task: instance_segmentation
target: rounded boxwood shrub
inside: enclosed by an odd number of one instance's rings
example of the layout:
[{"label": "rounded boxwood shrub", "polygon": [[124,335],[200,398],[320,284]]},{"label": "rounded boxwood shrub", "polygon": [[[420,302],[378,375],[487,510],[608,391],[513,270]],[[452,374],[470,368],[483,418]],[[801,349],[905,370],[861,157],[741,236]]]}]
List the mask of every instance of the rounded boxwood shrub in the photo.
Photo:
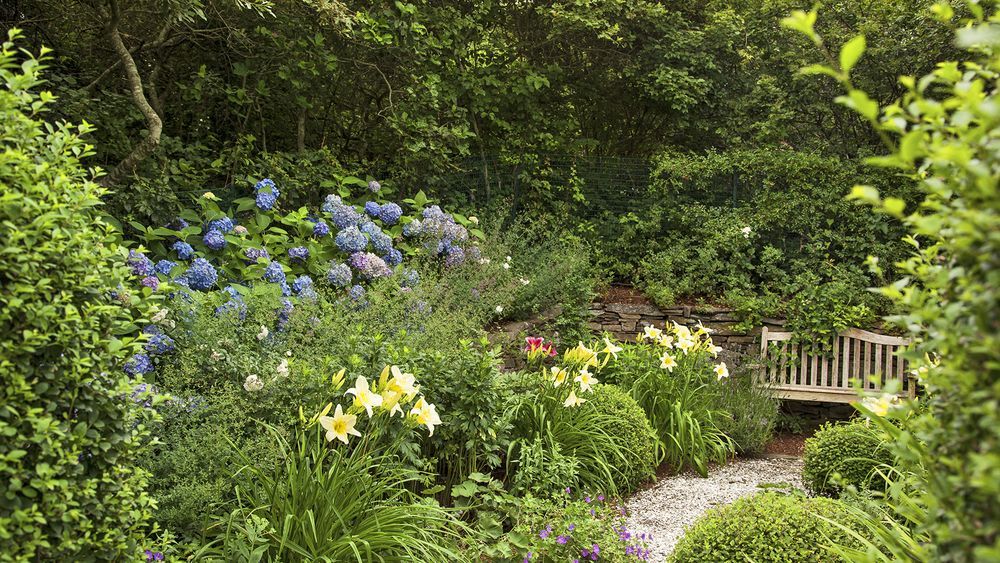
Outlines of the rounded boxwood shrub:
[{"label": "rounded boxwood shrub", "polygon": [[809,498],[772,492],[763,492],[751,497],[742,498],[731,504],[712,509],[688,528],[668,560],[671,563],[701,563],[707,561],[755,561],[777,563],[832,562],[840,560],[822,547],[832,542],[842,545],[858,546],[849,534],[820,516],[850,527],[852,520],[841,501],[822,497]]},{"label": "rounded boxwood shrub", "polygon": [[885,444],[885,437],[877,428],[868,425],[861,419],[847,423],[827,423],[805,442],[804,455],[803,482],[815,494],[836,495],[844,485],[852,485],[860,489],[885,489],[885,481],[876,470],[885,465],[893,465],[893,457]]},{"label": "rounded boxwood shrub", "polygon": [[644,412],[635,400],[618,386],[609,384],[602,384],[594,387],[593,393],[588,397],[588,402],[602,414],[610,415],[613,419],[606,423],[603,430],[620,441],[624,450],[631,452],[630,463],[619,467],[623,481],[622,494],[634,491],[640,483],[654,474],[655,466],[655,456],[656,434]]}]

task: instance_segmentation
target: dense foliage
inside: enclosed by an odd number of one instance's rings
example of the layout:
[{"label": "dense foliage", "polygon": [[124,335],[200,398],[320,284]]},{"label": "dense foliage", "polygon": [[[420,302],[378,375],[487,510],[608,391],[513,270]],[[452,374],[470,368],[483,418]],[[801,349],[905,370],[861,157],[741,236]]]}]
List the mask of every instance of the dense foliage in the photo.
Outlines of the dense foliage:
[{"label": "dense foliage", "polygon": [[762,492],[754,496],[742,498],[731,504],[713,509],[703,516],[688,529],[669,558],[672,563],[692,563],[706,561],[737,561],[741,560],[779,562],[832,562],[840,560],[823,546],[830,541],[859,545],[853,537],[851,517],[840,501],[824,498],[810,498],[773,492]]},{"label": "dense foliage", "polygon": [[893,457],[886,444],[887,436],[877,428],[867,423],[866,418],[855,422],[838,424],[827,423],[805,442],[804,451],[803,482],[813,493],[831,495],[848,485],[860,489],[885,489],[885,475],[892,472]]},{"label": "dense foliage", "polygon": [[88,125],[48,124],[42,120],[53,96],[37,92],[42,61],[29,57],[17,64],[13,32],[0,48],[0,201],[0,353],[0,511],[0,558],[5,560],[128,559],[140,552],[147,526],[152,522],[153,501],[145,492],[146,474],[135,465],[150,439],[148,429],[151,413],[132,404],[133,387],[118,367],[124,353],[140,346],[136,339],[119,336],[148,309],[141,293],[122,290],[129,274],[122,261],[122,247],[98,210],[103,191],[80,161],[91,153],[91,147],[80,137],[91,130]]},{"label": "dense foliage", "polygon": [[[842,46],[839,57],[813,67],[813,71],[835,77],[848,92],[837,101],[863,115],[890,150],[872,162],[904,173],[916,182],[923,199],[914,207],[871,186],[856,186],[851,196],[901,220],[908,230],[909,257],[897,266],[906,276],[881,290],[902,309],[893,319],[913,336],[916,344],[906,353],[927,393],[919,410],[913,405],[895,405],[886,397],[861,408],[893,438],[892,448],[905,467],[882,509],[867,519],[867,527],[876,533],[878,547],[903,560],[979,561],[1000,559],[1000,507],[994,502],[1000,481],[1000,439],[998,419],[998,306],[997,289],[1000,285],[1000,192],[997,185],[999,161],[997,138],[1000,131],[996,97],[1000,59],[996,38],[998,21],[973,2],[968,5],[972,17],[962,18],[947,3],[936,4],[934,14],[945,23],[957,18],[963,24],[956,32],[956,44],[972,53],[960,62],[941,62],[934,71],[923,76],[903,75],[898,80],[904,91],[900,100],[884,105],[866,93],[851,71],[866,49],[866,38],[859,35]],[[825,40],[814,28],[817,13],[796,12],[783,22],[822,46]],[[857,560],[871,560],[870,552],[844,549],[844,556]],[[902,430],[884,417],[903,419]],[[870,266],[877,271],[881,263],[870,258]]]}]

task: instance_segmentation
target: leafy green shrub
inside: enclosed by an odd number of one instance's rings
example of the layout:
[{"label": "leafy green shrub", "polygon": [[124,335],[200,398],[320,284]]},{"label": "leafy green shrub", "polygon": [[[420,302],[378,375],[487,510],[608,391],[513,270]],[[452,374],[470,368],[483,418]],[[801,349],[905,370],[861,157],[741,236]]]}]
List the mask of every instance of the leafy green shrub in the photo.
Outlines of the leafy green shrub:
[{"label": "leafy green shrub", "polygon": [[803,562],[832,562],[840,560],[823,547],[830,542],[855,543],[849,533],[823,518],[831,520],[850,529],[853,525],[852,519],[839,501],[826,498],[808,498],[771,492],[762,492],[713,509],[698,519],[685,533],[676,546],[668,561],[672,563],[698,563],[706,561],[757,561],[798,563]]},{"label": "leafy green shrub", "polygon": [[809,489],[815,493],[829,495],[836,494],[843,486],[852,485],[859,489],[885,489],[885,479],[879,475],[879,471],[884,472],[894,464],[894,458],[886,443],[886,435],[862,419],[847,423],[827,423],[805,442],[804,455],[803,480]]},{"label": "leafy green shrub", "polygon": [[604,430],[625,447],[631,454],[627,459],[627,463],[621,468],[623,485],[621,493],[626,494],[635,490],[641,482],[653,475],[656,464],[655,459],[656,434],[642,409],[631,396],[615,385],[602,384],[595,387],[589,401],[590,405],[600,413],[608,416],[613,422],[604,426]]},{"label": "leafy green shrub", "polygon": [[556,499],[537,499],[530,496],[524,499],[515,515],[515,525],[507,537],[516,554],[514,559],[535,562],[551,562],[596,560],[618,562],[639,560],[648,553],[645,533],[627,529],[623,511],[600,495],[587,496],[582,500],[571,498],[578,495],[571,491]]},{"label": "leafy green shrub", "polygon": [[719,385],[712,388],[713,392],[710,398],[713,409],[723,414],[717,421],[721,431],[733,441],[737,453],[754,454],[762,452],[773,436],[778,420],[779,402],[769,390],[756,383],[754,375],[748,370],[739,370],[730,377],[725,385]]},{"label": "leafy green shrub", "polygon": [[417,475],[402,468],[394,456],[375,454],[367,447],[329,446],[323,438],[324,430],[317,425],[314,429],[297,431],[290,446],[276,430],[269,431],[280,452],[278,463],[263,463],[246,452],[242,454],[244,469],[238,477],[238,506],[209,531],[215,537],[198,555],[230,561],[252,553],[257,561],[368,561],[380,558],[392,560],[413,559],[424,561],[463,561],[456,547],[460,527],[451,515],[435,503],[423,501],[407,488],[415,485]]},{"label": "leafy green shrub", "polygon": [[140,318],[147,309],[140,296],[119,290],[116,302],[106,292],[127,283],[128,273],[113,231],[97,211],[105,191],[95,184],[81,162],[92,150],[81,138],[91,126],[44,123],[40,118],[53,98],[48,92],[34,92],[41,82],[41,62],[29,56],[18,63],[14,42],[18,34],[12,30],[0,49],[0,165],[0,359],[0,525],[0,558],[7,560],[116,560],[137,557],[145,530],[151,519],[152,501],[145,491],[146,474],[134,464],[144,453],[152,409],[138,407],[131,398],[133,387],[117,365],[124,352],[139,349],[139,341],[115,336],[128,332],[134,319],[128,307],[134,305]]}]

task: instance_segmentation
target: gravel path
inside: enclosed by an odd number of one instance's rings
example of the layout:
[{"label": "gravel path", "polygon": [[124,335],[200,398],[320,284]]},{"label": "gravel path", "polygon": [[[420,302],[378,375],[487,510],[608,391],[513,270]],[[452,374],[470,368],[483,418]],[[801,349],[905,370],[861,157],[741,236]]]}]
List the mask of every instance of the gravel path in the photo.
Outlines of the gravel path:
[{"label": "gravel path", "polygon": [[654,539],[650,544],[650,561],[662,562],[673,549],[686,527],[692,523],[707,510],[716,505],[730,503],[741,497],[751,495],[759,490],[761,484],[789,484],[798,488],[802,487],[800,477],[802,461],[797,458],[739,459],[712,470],[706,479],[694,474],[683,474],[663,478],[651,488],[638,493],[625,502],[629,511],[628,526],[631,530],[651,533]]}]

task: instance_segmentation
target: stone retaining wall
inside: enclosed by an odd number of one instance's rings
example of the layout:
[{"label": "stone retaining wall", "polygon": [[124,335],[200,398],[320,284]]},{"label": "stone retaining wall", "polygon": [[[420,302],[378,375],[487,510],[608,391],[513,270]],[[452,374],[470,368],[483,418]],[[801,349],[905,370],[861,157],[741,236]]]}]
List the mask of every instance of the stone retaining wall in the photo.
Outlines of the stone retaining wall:
[{"label": "stone retaining wall", "polygon": [[[714,343],[728,352],[742,356],[757,356],[759,349],[759,335],[762,327],[757,327],[748,333],[734,329],[738,322],[731,309],[706,306],[679,306],[662,309],[649,303],[622,303],[598,301],[592,304],[590,309],[591,319],[589,326],[594,332],[610,332],[620,341],[633,341],[644,326],[651,325],[662,329],[667,322],[674,322],[694,328],[699,322],[713,331],[712,336]],[[782,330],[786,321],[782,319],[764,319],[764,325],[770,330]]]}]

